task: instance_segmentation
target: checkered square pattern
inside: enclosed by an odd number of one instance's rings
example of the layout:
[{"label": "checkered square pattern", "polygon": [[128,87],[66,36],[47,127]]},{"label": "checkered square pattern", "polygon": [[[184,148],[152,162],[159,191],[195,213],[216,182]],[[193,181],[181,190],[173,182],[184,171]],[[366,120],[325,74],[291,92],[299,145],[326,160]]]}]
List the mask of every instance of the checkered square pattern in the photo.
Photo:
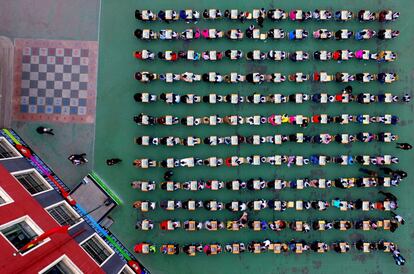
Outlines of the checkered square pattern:
[{"label": "checkered square pattern", "polygon": [[93,42],[38,40],[16,40],[16,56],[18,65],[15,72],[17,75],[15,95],[15,111],[17,120],[49,120],[65,122],[82,122],[89,123],[94,121],[96,93],[96,67],[97,43]]}]

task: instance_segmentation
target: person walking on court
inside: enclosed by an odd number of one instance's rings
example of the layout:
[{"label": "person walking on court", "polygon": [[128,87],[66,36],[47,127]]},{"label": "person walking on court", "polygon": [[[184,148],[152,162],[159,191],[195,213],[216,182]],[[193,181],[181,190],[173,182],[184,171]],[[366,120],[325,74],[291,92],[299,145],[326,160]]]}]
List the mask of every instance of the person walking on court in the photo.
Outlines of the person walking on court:
[{"label": "person walking on court", "polygon": [[107,158],[106,163],[108,166],[112,166],[121,162],[122,162],[122,160],[118,158],[110,158],[112,159],[108,159]]},{"label": "person walking on court", "polygon": [[45,134],[54,135],[53,130],[52,128],[48,128],[40,126],[35,130],[40,134]]},{"label": "person walking on court", "polygon": [[397,143],[397,146],[396,147],[403,150],[410,150],[412,149],[412,145],[411,145],[407,143]]},{"label": "person walking on court", "polygon": [[73,154],[68,157],[68,161],[69,160],[75,165],[79,165],[87,163],[89,161],[86,158],[86,153],[81,153],[83,154]]}]

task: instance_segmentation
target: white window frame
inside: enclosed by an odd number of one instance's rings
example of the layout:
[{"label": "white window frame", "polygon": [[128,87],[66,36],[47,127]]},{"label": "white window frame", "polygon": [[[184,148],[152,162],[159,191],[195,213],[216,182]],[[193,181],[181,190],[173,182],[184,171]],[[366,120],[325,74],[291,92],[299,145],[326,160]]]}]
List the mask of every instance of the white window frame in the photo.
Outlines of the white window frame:
[{"label": "white window frame", "polygon": [[18,155],[18,156],[11,157],[7,158],[0,158],[0,161],[5,160],[7,160],[21,158],[23,157],[19,151],[11,144],[9,142],[5,137],[1,136],[0,137],[0,144],[2,144],[6,146],[14,153]]},{"label": "white window frame", "polygon": [[[36,196],[43,193],[53,190],[52,186],[49,183],[36,169],[32,168],[30,169],[22,170],[10,173],[15,177],[15,179],[19,184],[19,185],[23,187],[27,193],[32,196]],[[15,176],[16,175],[22,175],[27,174],[30,173],[34,173],[38,180],[39,179],[48,189],[45,190],[34,194],[31,194],[18,180]]]},{"label": "white window frame", "polygon": [[[97,265],[101,266],[105,264],[115,253],[115,252],[100,236],[95,232],[90,236],[80,243],[79,244],[80,246],[85,252]],[[95,261],[95,259],[81,246],[90,239],[93,237],[97,237],[99,242],[105,246],[111,253],[111,255],[104,261],[100,264],[97,264],[99,263]]]},{"label": "white window frame", "polygon": [[135,274],[135,273],[127,264],[117,273],[120,274],[122,271],[126,270],[131,274]]},{"label": "white window frame", "polygon": [[[48,214],[52,217],[53,221],[54,219],[58,225],[62,226],[63,225],[59,224],[57,220],[49,213],[48,209],[50,209],[58,206],[64,204],[64,205],[72,214],[76,216],[76,218],[80,218],[80,215],[64,200],[57,203],[51,205],[45,208],[44,208]],[[72,228],[84,221],[82,218],[80,219],[78,219],[76,223],[69,227],[70,230]]]},{"label": "white window frame", "polygon": [[44,268],[40,271],[37,273],[40,274],[44,273],[60,262],[64,262],[68,268],[76,274],[80,274],[84,273],[76,266],[76,264],[71,261],[69,257],[65,254],[63,255]]},{"label": "white window frame", "polygon": [[[0,235],[11,245],[14,250],[18,251],[18,249],[13,245],[15,244],[11,243],[3,233],[2,230],[18,223],[25,222],[31,227],[31,229],[38,234],[39,237],[41,235],[45,232],[27,215],[26,215],[11,221],[7,223],[0,225]],[[24,256],[33,251],[37,249],[45,244],[50,241],[50,238],[47,238],[44,240],[39,244],[32,248],[26,252],[22,253],[19,254],[22,256]]]},{"label": "white window frame", "polygon": [[1,204],[0,203],[0,207],[7,205],[14,202],[14,201],[1,186],[0,189],[0,196],[4,201],[5,199],[5,203]]}]

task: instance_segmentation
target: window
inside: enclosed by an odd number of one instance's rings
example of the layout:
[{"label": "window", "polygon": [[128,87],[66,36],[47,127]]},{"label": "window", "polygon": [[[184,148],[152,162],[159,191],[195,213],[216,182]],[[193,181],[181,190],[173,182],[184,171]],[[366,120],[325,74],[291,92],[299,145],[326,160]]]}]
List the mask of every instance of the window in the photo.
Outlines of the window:
[{"label": "window", "polygon": [[81,244],[82,248],[96,261],[98,265],[102,265],[114,252],[113,251],[96,233],[92,236]]},{"label": "window", "polygon": [[0,187],[0,206],[6,205],[13,202],[13,201],[9,195]]},{"label": "window", "polygon": [[63,226],[67,225],[72,226],[82,220],[78,219],[80,216],[64,201],[60,203],[55,205],[50,206],[46,209],[51,216],[61,225]]},{"label": "window", "polygon": [[0,137],[0,160],[3,159],[18,157],[21,157],[20,153],[3,137]]},{"label": "window", "polygon": [[64,255],[58,259],[48,266],[39,272],[39,274],[79,274],[83,272],[65,255]]},{"label": "window", "polygon": [[[1,226],[0,227],[0,231],[3,236],[14,246],[16,250],[20,249],[36,237],[42,234],[44,232],[27,216],[15,220]],[[42,244],[40,244],[22,253],[25,253],[37,247]],[[48,241],[47,238],[44,242]]]},{"label": "window", "polygon": [[20,172],[12,173],[13,175],[29,193],[33,195],[46,191],[51,190],[51,187],[43,177],[34,169],[29,169],[31,170]]}]

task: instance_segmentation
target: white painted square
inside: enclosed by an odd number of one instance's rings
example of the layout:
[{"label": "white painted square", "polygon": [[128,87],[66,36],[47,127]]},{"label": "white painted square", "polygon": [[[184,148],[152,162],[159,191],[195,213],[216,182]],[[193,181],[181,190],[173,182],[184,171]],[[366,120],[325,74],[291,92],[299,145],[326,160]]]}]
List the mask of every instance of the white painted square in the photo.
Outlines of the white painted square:
[{"label": "white painted square", "polygon": [[80,64],[83,65],[89,65],[89,58],[87,57],[81,57],[80,60]]},{"label": "white painted square", "polygon": [[40,48],[39,51],[39,55],[42,56],[47,56],[48,50],[47,48]]},{"label": "white painted square", "polygon": [[56,63],[56,59],[55,56],[48,56],[47,59],[47,64],[55,64]]},{"label": "white painted square", "polygon": [[20,101],[21,105],[28,105],[29,103],[29,96],[21,96]]},{"label": "white painted square", "polygon": [[79,88],[79,82],[71,82],[71,90],[78,90]]},{"label": "white painted square", "polygon": [[81,55],[81,50],[79,49],[73,49],[72,52],[72,56],[75,57],[80,57]]},{"label": "white painted square", "polygon": [[72,65],[72,58],[70,57],[64,57],[63,63],[65,64],[63,65]]},{"label": "white painted square", "polygon": [[62,104],[62,98],[55,97],[54,99],[53,97],[53,105],[57,106],[61,106]]},{"label": "white painted square", "polygon": [[63,56],[64,56],[64,49],[62,48],[56,48],[56,50],[55,55],[60,57]]},{"label": "white painted square", "polygon": [[63,81],[71,81],[71,73],[63,73]]},{"label": "white painted square", "polygon": [[30,72],[30,64],[25,64],[27,63],[23,64],[22,65],[22,71],[25,72]]},{"label": "white painted square", "polygon": [[70,107],[68,106],[63,106],[62,109],[62,114],[65,115],[69,115],[70,113]]},{"label": "white painted square", "polygon": [[83,107],[78,107],[78,115],[86,115],[87,113],[87,108],[82,106]]},{"label": "white painted square", "polygon": [[32,97],[37,97],[38,93],[38,90],[34,88],[30,88],[29,91],[29,96]]},{"label": "white painted square", "polygon": [[88,96],[88,92],[85,90],[79,90],[79,98],[87,98]]},{"label": "white painted square", "polygon": [[37,100],[37,105],[39,105],[44,106],[45,104],[45,97],[38,97]]},{"label": "white painted square", "polygon": [[61,64],[56,64],[55,67],[55,72],[59,73],[63,73],[63,65]]},{"label": "white painted square", "polygon": [[80,73],[80,65],[72,65],[72,73]]},{"label": "white painted square", "polygon": [[54,89],[62,89],[63,87],[63,82],[61,81],[55,81],[54,87],[56,88]]},{"label": "white painted square", "polygon": [[80,74],[79,81],[82,82],[88,82],[88,74]]},{"label": "white painted square", "polygon": [[39,64],[39,72],[47,72],[47,65],[45,64]]},{"label": "white painted square", "polygon": [[70,98],[70,90],[65,89],[63,90],[62,91],[62,97],[65,98]]},{"label": "white painted square", "polygon": [[33,64],[39,64],[39,56],[31,56],[31,60],[30,63]]},{"label": "white painted square", "polygon": [[52,89],[46,89],[46,97],[54,97],[54,90]]},{"label": "white painted square", "polygon": [[36,72],[30,72],[30,80],[38,80],[38,73]]},{"label": "white painted square", "polygon": [[55,73],[49,72],[46,74],[46,80],[49,81],[54,81],[55,79]]},{"label": "white painted square", "polygon": [[70,106],[74,107],[79,105],[79,100],[76,98],[71,98],[70,101]]},{"label": "white painted square", "polygon": [[39,80],[38,83],[38,89],[46,89],[46,81],[43,80]]},{"label": "white painted square", "polygon": [[29,109],[28,112],[31,113],[37,113],[37,106],[35,105],[29,105]]},{"label": "white painted square", "polygon": [[29,80],[22,80],[21,83],[21,88],[29,88],[30,82]]},{"label": "white painted square", "polygon": [[31,54],[31,48],[29,47],[24,47],[23,50],[23,55],[28,56],[32,55]]}]

